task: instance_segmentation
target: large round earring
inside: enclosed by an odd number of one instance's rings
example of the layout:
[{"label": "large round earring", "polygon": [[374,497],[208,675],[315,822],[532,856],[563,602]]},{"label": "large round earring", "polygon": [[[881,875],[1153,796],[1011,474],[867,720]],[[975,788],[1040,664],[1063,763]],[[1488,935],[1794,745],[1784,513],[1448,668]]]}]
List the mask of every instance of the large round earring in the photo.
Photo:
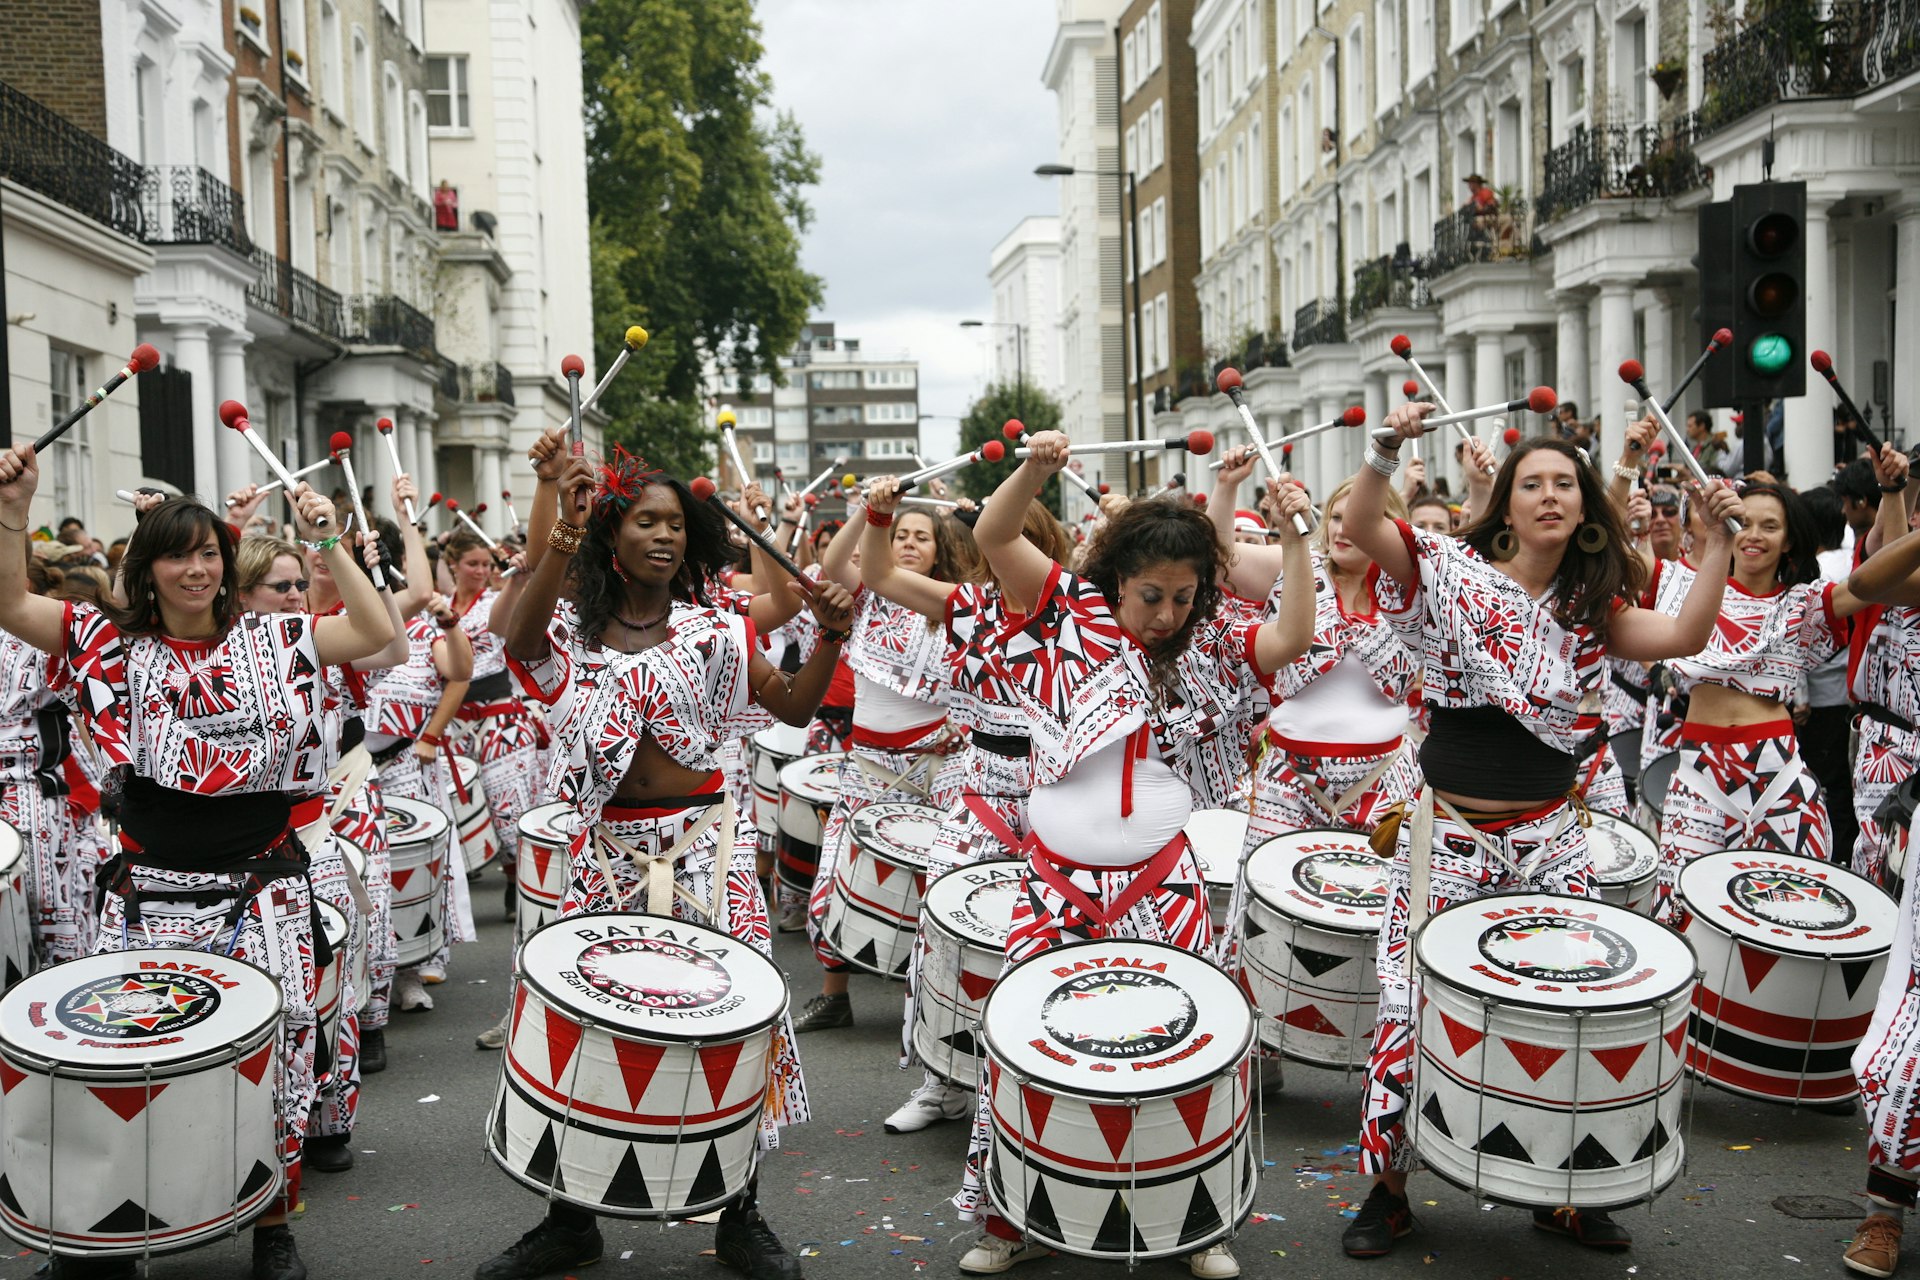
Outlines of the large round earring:
[{"label": "large round earring", "polygon": [[617,552],[610,552],[610,562],[616,574],[622,582],[630,585],[631,581],[618,559]]},{"label": "large round earring", "polygon": [[1609,535],[1605,527],[1596,522],[1583,522],[1577,529],[1574,541],[1579,550],[1588,554],[1596,554],[1604,550],[1608,545]]},{"label": "large round earring", "polygon": [[1518,554],[1519,544],[1517,536],[1510,527],[1504,527],[1491,538],[1491,557],[1498,562],[1512,559]]}]

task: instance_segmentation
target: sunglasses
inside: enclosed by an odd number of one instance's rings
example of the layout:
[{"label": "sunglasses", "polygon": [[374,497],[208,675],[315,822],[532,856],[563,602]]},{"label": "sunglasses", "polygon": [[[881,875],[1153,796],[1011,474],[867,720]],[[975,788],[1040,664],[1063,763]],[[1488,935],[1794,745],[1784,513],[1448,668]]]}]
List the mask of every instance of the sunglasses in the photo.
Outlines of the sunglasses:
[{"label": "sunglasses", "polygon": [[294,591],[305,593],[310,587],[310,579],[298,579],[268,582],[261,584],[264,589],[277,593],[285,593]]},{"label": "sunglasses", "polygon": [[1679,507],[1677,503],[1657,503],[1652,505],[1652,510],[1658,514],[1669,517],[1677,517],[1679,513]]}]

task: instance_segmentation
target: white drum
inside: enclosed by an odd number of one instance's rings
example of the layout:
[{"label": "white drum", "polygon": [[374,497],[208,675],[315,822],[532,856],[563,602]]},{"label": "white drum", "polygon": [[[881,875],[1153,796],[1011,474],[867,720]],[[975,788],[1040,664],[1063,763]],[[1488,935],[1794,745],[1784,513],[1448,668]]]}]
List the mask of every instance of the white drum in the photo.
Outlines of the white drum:
[{"label": "white drum", "polygon": [[[15,827],[0,821],[0,991],[8,989],[32,972],[35,966],[34,929],[27,880],[30,863],[24,855],[24,841]],[[91,911],[91,902],[76,905],[76,910]]]},{"label": "white drum", "polygon": [[327,942],[332,951],[331,963],[318,971],[315,1004],[319,1041],[324,1047],[325,1060],[337,1074],[339,1036],[345,978],[353,961],[348,918],[330,903],[317,899],[314,904]]},{"label": "white drum", "polygon": [[1645,830],[1617,816],[1593,812],[1587,838],[1593,866],[1592,877],[1598,895],[1603,901],[1650,916],[1656,899],[1660,853],[1658,841]]},{"label": "white drum", "polygon": [[445,936],[443,876],[447,874],[446,861],[450,851],[451,825],[446,814],[428,803],[389,796],[385,801],[392,881],[391,916],[398,946],[397,966],[403,968],[426,963],[440,948]]},{"label": "white drum", "polygon": [[1645,829],[1658,832],[1663,815],[1666,796],[1679,763],[1679,752],[1673,751],[1659,756],[1647,764],[1638,781],[1636,817],[1639,825]]},{"label": "white drum", "polygon": [[283,1007],[279,984],[263,970],[219,953],[145,948],[83,957],[28,977],[0,1000],[0,1230],[21,1244],[63,1255],[124,1255],[186,1249],[238,1230],[275,1204],[282,1184],[275,1091]]},{"label": "white drum", "polygon": [[855,967],[884,976],[905,979],[911,959],[929,867],[929,858],[945,814],[934,806],[904,802],[876,802],[865,805],[849,819],[850,841],[836,868],[832,893],[821,922],[821,935],[832,950]]},{"label": "white drum", "polygon": [[1377,940],[1388,903],[1388,863],[1373,853],[1364,834],[1339,829],[1314,829],[1280,835],[1256,848],[1247,859],[1248,898],[1241,956],[1245,985],[1256,1006],[1260,1042],[1294,1060],[1349,1070],[1365,1065],[1377,1017],[1379,993],[1376,968]]},{"label": "white drum", "polygon": [[471,757],[459,752],[451,752],[450,757],[454,780],[451,793],[454,809],[452,819],[460,841],[465,869],[470,875],[481,870],[498,856],[499,850],[479,764]]},{"label": "white drum", "polygon": [[1228,917],[1249,819],[1248,813],[1227,809],[1206,809],[1193,811],[1184,829],[1206,885],[1213,928],[1216,936],[1224,935],[1229,926]]},{"label": "white drum", "polygon": [[1254,1036],[1252,1012],[1238,983],[1202,958],[1165,944],[1111,938],[1057,947],[1009,969],[987,997],[983,1018],[992,1126],[985,1188],[999,1213],[1028,1237],[1079,1256],[1135,1261],[1200,1251],[1227,1237],[1250,1212],[1256,1185],[1250,1118],[1249,1072]]},{"label": "white drum", "polygon": [[783,768],[779,775],[781,797],[778,818],[777,847],[777,877],[780,884],[790,895],[804,900],[810,893],[818,868],[823,830],[839,791],[839,774],[847,753],[835,752],[806,757]]},{"label": "white drum", "polygon": [[776,723],[752,736],[752,781],[755,805],[754,819],[758,832],[772,842],[778,836],[778,817],[781,799],[779,778],[782,769],[805,756],[808,728]]},{"label": "white drum", "polygon": [[1811,858],[1756,850],[1737,850],[1698,857],[1682,868],[1677,885],[1679,927],[1700,954],[1702,974],[1689,1044],[1689,1067],[1696,1075],[1732,1092],[1771,1101],[1821,1103],[1847,1100],[1858,1091],[1849,1060],[1870,1023],[1897,922],[1898,907],[1881,889],[1845,868]]},{"label": "white drum", "polygon": [[984,1002],[1004,967],[1007,935],[1025,863],[1018,860],[992,860],[959,867],[938,878],[928,887],[921,909],[919,943],[921,950],[913,1034],[913,1046],[927,1068],[950,1082],[972,1090],[977,1084],[981,1065],[977,1031]]},{"label": "white drum", "polygon": [[636,1218],[681,1219],[717,1207],[739,1193],[751,1177],[777,1032],[789,998],[780,970],[751,946],[703,926],[644,915],[592,914],[560,920],[532,934],[521,948],[503,1070],[488,1124],[488,1151],[507,1173],[530,1188],[599,1214]]},{"label": "white drum", "polygon": [[1527,1207],[1606,1209],[1650,1200],[1673,1181],[1682,1168],[1683,1048],[1694,985],[1695,958],[1684,938],[1645,917],[1601,901],[1535,893],[1507,893],[1460,902],[1428,919],[1412,945],[1418,987],[1412,1098],[1406,1113],[1409,1134],[1424,1165],[1480,1198]]},{"label": "white drum", "polygon": [[[358,994],[357,1012],[365,1013],[372,997],[370,967],[373,946],[371,930],[374,921],[362,919],[359,928],[353,930],[351,945],[353,955],[351,963],[357,978],[355,989]],[[341,856],[349,871],[372,895],[372,888],[368,880],[370,863],[367,853],[355,842],[335,833],[334,839]]]},{"label": "white drum", "polygon": [[519,819],[520,848],[516,866],[517,892],[516,936],[523,940],[556,918],[567,884],[570,843],[578,826],[578,815],[566,802],[555,802],[532,808]]}]

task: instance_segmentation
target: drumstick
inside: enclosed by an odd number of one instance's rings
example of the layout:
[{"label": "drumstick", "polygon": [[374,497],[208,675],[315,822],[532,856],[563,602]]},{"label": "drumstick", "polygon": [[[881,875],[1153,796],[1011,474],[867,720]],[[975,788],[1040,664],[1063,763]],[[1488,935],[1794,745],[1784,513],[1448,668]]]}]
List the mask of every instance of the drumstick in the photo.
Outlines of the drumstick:
[{"label": "drumstick", "polygon": [[160,360],[159,352],[151,344],[141,343],[131,353],[126,364],[98,388],[89,394],[83,402],[36,440],[34,446],[36,453],[50,446],[83,417],[102,402],[135,374],[149,372],[158,367]]},{"label": "drumstick", "polygon": [[[350,433],[342,431],[333,434],[330,440],[331,455],[341,468],[354,506],[355,512],[363,531],[369,534],[375,533],[367,517],[352,466],[350,454],[352,439]],[[387,585],[382,564],[377,558],[372,566],[371,577],[376,589],[385,589]]]},{"label": "drumstick", "polygon": [[[1089,500],[1097,505],[1099,495],[1088,480],[1079,473],[1067,468],[1058,474],[1080,489]],[[1011,442],[1024,444],[1029,442],[1030,436],[1023,424],[1017,419],[1010,419],[1003,425],[1002,434]]]},{"label": "drumstick", "polygon": [[[390,418],[382,417],[376,420],[376,431],[385,443],[396,477],[406,474],[393,436],[394,425]],[[405,509],[409,524],[418,524],[418,519],[412,498],[408,497],[405,501]]]},{"label": "drumstick", "polygon": [[[1390,340],[1390,349],[1408,364],[1444,413],[1452,413],[1451,407],[1431,377],[1413,354],[1411,340],[1405,334],[1397,334]],[[1456,429],[1463,444],[1472,438],[1463,423],[1455,423]],[[1485,475],[1494,476],[1498,470],[1491,462],[1484,467]]]},{"label": "drumstick", "polygon": [[[219,407],[219,417],[228,427],[239,432],[291,494],[296,486],[293,478],[281,462],[251,428],[245,406],[236,400],[227,400]],[[326,529],[331,522],[322,516],[313,522],[315,529]]]}]

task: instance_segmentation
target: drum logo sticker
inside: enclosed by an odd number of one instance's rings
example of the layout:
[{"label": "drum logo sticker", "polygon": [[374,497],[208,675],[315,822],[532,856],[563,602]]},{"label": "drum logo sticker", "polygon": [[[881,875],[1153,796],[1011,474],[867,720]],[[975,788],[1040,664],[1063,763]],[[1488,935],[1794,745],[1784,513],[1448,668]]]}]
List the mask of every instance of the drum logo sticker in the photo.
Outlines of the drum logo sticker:
[{"label": "drum logo sticker", "polygon": [[1009,928],[1018,885],[1016,881],[1008,879],[989,882],[968,892],[961,906],[961,915],[983,937],[1003,941]]},{"label": "drum logo sticker", "polygon": [[64,1027],[88,1036],[125,1040],[177,1033],[206,1020],[219,1008],[221,995],[213,983],[186,973],[113,975],[96,979],[68,992],[55,1007],[55,1016]]},{"label": "drum logo sticker", "polygon": [[1639,860],[1638,852],[1628,841],[1617,833],[1600,827],[1596,823],[1596,828],[1588,833],[1590,846],[1593,852],[1594,874],[1600,878],[1621,874],[1634,867]]},{"label": "drum logo sticker", "polygon": [[1730,898],[1744,910],[1773,924],[1811,932],[1823,932],[1843,927],[1855,920],[1856,910],[1849,898],[1837,888],[1811,876],[1784,869],[1743,872],[1730,880],[1727,887]]},{"label": "drum logo sticker", "polygon": [[1376,911],[1385,908],[1387,896],[1386,869],[1381,860],[1364,854],[1347,852],[1326,852],[1312,854],[1300,860],[1293,871],[1296,883],[1309,894],[1334,906]]},{"label": "drum logo sticker", "polygon": [[1076,976],[1055,988],[1042,1005],[1041,1022],[1048,1034],[1060,1045],[1089,1056],[1126,1060],[1159,1055],[1185,1039],[1195,1024],[1197,1012],[1191,996],[1178,984],[1150,973],[1104,968]]},{"label": "drum logo sticker", "polygon": [[732,990],[732,976],[717,959],[678,943],[656,938],[611,938],[592,944],[581,952],[576,962],[578,971],[591,988],[609,997],[641,1008],[680,1011],[704,1009],[724,1000]]},{"label": "drum logo sticker", "polygon": [[1635,948],[1623,935],[1580,918],[1528,914],[1515,917],[1483,932],[1478,943],[1481,956],[1491,965],[1531,981],[1561,984],[1591,984],[1605,981],[1632,970],[1638,958]]}]

